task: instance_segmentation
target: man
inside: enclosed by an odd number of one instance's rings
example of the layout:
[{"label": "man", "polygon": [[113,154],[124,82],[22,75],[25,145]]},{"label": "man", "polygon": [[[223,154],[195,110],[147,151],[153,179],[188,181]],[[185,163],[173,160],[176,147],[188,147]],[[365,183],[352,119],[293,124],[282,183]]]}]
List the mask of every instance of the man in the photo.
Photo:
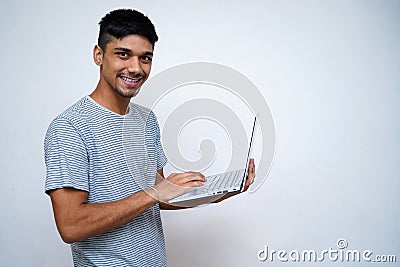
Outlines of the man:
[{"label": "man", "polygon": [[[183,193],[189,188],[202,186],[206,179],[201,173],[195,172],[178,173],[163,177],[163,168],[167,161],[161,145],[158,124],[155,116],[149,109],[130,103],[130,99],[138,93],[141,86],[149,76],[153,55],[154,45],[158,38],[153,25],[149,19],[137,10],[113,10],[101,19],[98,43],[94,48],[93,57],[95,62],[100,68],[100,78],[95,90],[55,118],[50,125],[45,138],[45,159],[47,170],[45,190],[50,195],[57,227],[63,241],[71,244],[74,266],[167,266],[164,238],[160,216],[160,209],[173,209],[178,208],[167,204],[169,200]],[[134,130],[129,132],[143,134],[128,140],[132,147],[125,147],[124,127],[130,127]],[[247,188],[254,178],[254,161],[250,160]],[[127,162],[125,154],[130,152],[133,157],[133,167]]]}]

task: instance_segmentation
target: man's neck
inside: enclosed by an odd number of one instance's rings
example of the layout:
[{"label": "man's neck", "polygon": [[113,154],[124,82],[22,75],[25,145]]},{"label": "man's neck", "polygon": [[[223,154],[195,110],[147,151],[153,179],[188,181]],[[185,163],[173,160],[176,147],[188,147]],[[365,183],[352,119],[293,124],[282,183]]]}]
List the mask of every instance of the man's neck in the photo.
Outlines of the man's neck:
[{"label": "man's neck", "polygon": [[90,96],[95,102],[104,107],[115,113],[122,115],[126,114],[128,110],[127,110],[130,100],[131,99],[123,97],[113,90],[103,90],[99,83],[95,89],[90,95]]}]

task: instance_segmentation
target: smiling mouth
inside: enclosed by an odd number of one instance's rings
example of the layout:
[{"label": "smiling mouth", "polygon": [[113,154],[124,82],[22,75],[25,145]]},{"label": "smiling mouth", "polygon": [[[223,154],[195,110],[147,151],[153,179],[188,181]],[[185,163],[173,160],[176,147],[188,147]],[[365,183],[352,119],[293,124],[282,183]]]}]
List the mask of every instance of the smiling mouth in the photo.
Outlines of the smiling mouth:
[{"label": "smiling mouth", "polygon": [[127,85],[129,87],[134,87],[138,85],[139,83],[143,78],[144,77],[137,77],[133,78],[125,76],[120,76],[120,77],[126,86]]}]

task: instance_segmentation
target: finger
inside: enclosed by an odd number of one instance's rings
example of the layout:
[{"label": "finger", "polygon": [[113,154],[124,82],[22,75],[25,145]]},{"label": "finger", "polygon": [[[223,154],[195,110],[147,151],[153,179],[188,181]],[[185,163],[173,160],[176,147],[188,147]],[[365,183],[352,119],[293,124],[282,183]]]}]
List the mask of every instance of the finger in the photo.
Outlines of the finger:
[{"label": "finger", "polygon": [[168,178],[169,181],[177,185],[182,186],[187,186],[191,187],[196,186],[202,186],[205,181],[206,183],[206,179],[204,175],[198,172],[184,172],[186,173],[182,173],[171,175]]},{"label": "finger", "polygon": [[182,174],[185,174],[183,175],[192,176],[196,176],[201,177],[202,180],[205,180],[205,176],[201,173],[199,172],[189,171]]},{"label": "finger", "polygon": [[183,184],[182,187],[191,188],[196,187],[200,187],[204,185],[204,182],[196,180],[192,181],[190,181]]},{"label": "finger", "polygon": [[248,175],[246,181],[245,187],[247,187],[246,189],[254,182],[255,174],[255,167],[254,158],[252,158],[249,160]]},{"label": "finger", "polygon": [[248,188],[249,188],[251,184],[252,184],[254,180],[252,176],[248,176],[246,180],[245,187],[246,191],[247,189]]},{"label": "finger", "polygon": [[248,178],[249,180],[250,176],[253,176],[255,172],[255,167],[254,160],[252,157],[249,161],[248,169],[247,172]]},{"label": "finger", "polygon": [[205,176],[202,174],[198,172],[186,172],[185,174],[184,172],[185,181],[188,182],[196,181],[205,182],[207,181]]},{"label": "finger", "polygon": [[204,175],[200,173],[188,173],[187,176],[184,177],[183,182],[184,180],[183,186],[188,187],[196,187],[203,186],[206,181],[206,179]]},{"label": "finger", "polygon": [[249,166],[248,167],[249,171],[254,171],[255,166],[254,159],[255,158],[250,158],[249,162]]},{"label": "finger", "polygon": [[248,174],[250,174],[252,172],[254,163],[254,159],[252,158],[250,158],[248,165],[248,169],[247,170]]}]

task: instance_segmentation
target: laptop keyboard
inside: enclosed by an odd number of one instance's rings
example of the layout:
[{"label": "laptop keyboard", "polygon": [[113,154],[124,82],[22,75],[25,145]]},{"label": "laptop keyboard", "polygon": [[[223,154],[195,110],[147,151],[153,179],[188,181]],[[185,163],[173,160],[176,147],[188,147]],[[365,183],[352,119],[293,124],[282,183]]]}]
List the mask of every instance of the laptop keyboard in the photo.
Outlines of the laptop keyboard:
[{"label": "laptop keyboard", "polygon": [[215,175],[207,177],[207,181],[208,180],[212,181],[210,183],[206,183],[201,189],[202,192],[208,192],[212,191],[228,189],[237,184],[241,179],[243,174],[243,170],[236,170],[229,172]]}]

